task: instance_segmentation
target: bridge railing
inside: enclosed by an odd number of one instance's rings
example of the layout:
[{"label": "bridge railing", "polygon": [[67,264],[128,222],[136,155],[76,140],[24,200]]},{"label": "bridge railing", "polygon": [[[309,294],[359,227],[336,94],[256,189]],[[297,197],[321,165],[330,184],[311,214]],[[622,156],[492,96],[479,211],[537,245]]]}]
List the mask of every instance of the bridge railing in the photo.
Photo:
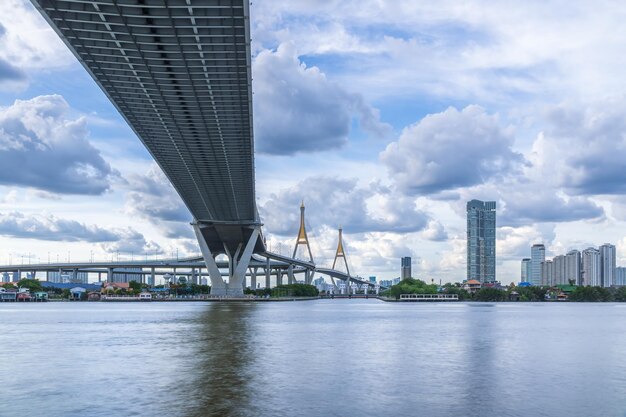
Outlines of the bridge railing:
[{"label": "bridge railing", "polygon": [[458,301],[459,299],[457,294],[400,294],[400,301]]}]

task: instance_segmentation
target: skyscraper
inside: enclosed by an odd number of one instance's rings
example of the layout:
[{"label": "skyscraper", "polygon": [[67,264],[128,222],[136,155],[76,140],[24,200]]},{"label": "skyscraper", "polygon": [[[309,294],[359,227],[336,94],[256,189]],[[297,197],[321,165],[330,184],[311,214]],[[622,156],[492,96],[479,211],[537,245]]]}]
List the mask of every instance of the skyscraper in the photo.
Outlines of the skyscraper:
[{"label": "skyscraper", "polygon": [[601,286],[601,262],[600,251],[595,248],[587,248],[582,253],[582,285],[589,286]]},{"label": "skyscraper", "polygon": [[412,277],[411,264],[411,257],[402,257],[401,260],[401,279],[403,280],[407,278],[411,278]]},{"label": "skyscraper", "polygon": [[542,244],[534,244],[531,248],[531,278],[530,282],[534,285],[541,285],[542,281],[542,270],[541,263],[545,261],[545,246]]},{"label": "skyscraper", "polygon": [[616,267],[615,281],[615,285],[620,286],[626,286],[626,267]]},{"label": "skyscraper", "polygon": [[576,250],[571,250],[566,254],[565,267],[565,279],[567,284],[571,281],[576,285],[581,285],[581,255],[580,251]]},{"label": "skyscraper", "polygon": [[615,246],[611,244],[605,243],[604,245],[600,246],[599,251],[600,251],[601,267],[601,286],[606,287],[611,287],[615,282],[616,256],[616,250]]},{"label": "skyscraper", "polygon": [[551,286],[555,285],[555,273],[554,262],[551,260],[547,260],[541,263],[542,276],[541,274],[541,285],[547,286]]},{"label": "skyscraper", "polygon": [[467,203],[467,280],[476,280],[482,283],[496,281],[496,241],[495,237],[496,223],[496,201],[489,201],[472,200]]},{"label": "skyscraper", "polygon": [[565,278],[566,274],[566,259],[564,255],[558,255],[553,258],[554,268],[554,285],[567,284],[567,279]]},{"label": "skyscraper", "polygon": [[521,275],[520,282],[530,282],[531,272],[531,259],[529,258],[523,258],[521,264]]}]

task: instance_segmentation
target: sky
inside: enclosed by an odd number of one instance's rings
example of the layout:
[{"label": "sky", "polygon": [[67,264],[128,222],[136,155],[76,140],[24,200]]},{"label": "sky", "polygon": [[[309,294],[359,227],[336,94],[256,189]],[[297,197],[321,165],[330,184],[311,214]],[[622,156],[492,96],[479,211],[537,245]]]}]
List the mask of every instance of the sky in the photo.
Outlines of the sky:
[{"label": "sky", "polygon": [[[626,30],[626,4],[612,1],[451,1],[309,0],[294,1],[256,0],[251,7],[257,201],[268,243],[274,251],[291,254],[298,230],[300,201],[305,201],[308,233],[317,264],[332,265],[339,225],[343,230],[350,271],[365,277],[393,278],[399,276],[401,256],[413,257],[413,275],[424,280],[459,281],[466,277],[465,203],[473,198],[497,201],[497,278],[504,283],[519,281],[521,257],[529,257],[532,243],[545,243],[548,257],[609,242],[617,245],[617,265],[626,265]],[[0,260],[1,264],[74,260],[185,256],[200,253],[189,224],[191,215],[132,131],[78,62],[27,0],[0,1]]]}]

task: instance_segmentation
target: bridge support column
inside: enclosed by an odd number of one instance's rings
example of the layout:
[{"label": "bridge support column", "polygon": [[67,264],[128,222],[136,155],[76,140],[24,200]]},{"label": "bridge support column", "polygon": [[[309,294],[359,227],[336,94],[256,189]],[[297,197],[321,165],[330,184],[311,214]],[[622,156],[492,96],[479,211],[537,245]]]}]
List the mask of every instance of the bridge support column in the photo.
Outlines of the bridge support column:
[{"label": "bridge support column", "polygon": [[148,284],[152,287],[156,286],[155,285],[155,267],[151,268],[151,274],[149,279],[149,283]]},{"label": "bridge support column", "polygon": [[252,232],[247,242],[243,242],[239,244],[233,255],[224,244],[225,252],[229,259],[229,280],[228,284],[224,282],[214,257],[210,250],[198,225],[194,223],[193,227],[209,272],[212,286],[211,295],[236,296],[243,296],[243,285],[245,281],[246,273],[254,250],[260,235],[260,226],[256,226],[252,228]]},{"label": "bridge support column", "polygon": [[283,274],[281,269],[277,267],[276,272],[277,277],[276,281],[276,285],[279,286],[283,284],[282,281]]},{"label": "bridge support column", "polygon": [[271,273],[270,262],[270,258],[267,258],[266,260],[265,273],[265,280],[266,280],[265,284],[265,288],[268,288],[268,290],[271,286]]},{"label": "bridge support column", "polygon": [[293,268],[293,264],[290,264],[287,269],[288,283],[289,285],[294,284],[294,277]]},{"label": "bridge support column", "polygon": [[250,286],[253,291],[255,291],[257,287],[257,273],[258,269],[257,267],[253,267],[251,273],[251,284]]},{"label": "bridge support column", "polygon": [[107,281],[108,283],[112,283],[113,281],[113,268],[108,268],[107,273]]},{"label": "bridge support column", "polygon": [[217,295],[222,296],[227,295],[227,287],[221,275],[221,273],[215,261],[213,254],[211,253],[198,225],[194,223],[193,227],[208,271],[211,284],[211,295]]}]

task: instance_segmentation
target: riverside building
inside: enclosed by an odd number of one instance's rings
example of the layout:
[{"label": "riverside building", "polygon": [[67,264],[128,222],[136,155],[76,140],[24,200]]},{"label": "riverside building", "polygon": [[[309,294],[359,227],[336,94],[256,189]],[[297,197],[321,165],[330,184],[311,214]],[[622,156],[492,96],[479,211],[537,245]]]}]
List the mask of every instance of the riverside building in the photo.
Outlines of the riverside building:
[{"label": "riverside building", "polygon": [[531,277],[530,282],[534,285],[542,285],[542,264],[545,260],[545,246],[542,244],[534,244],[531,249]]},{"label": "riverside building", "polygon": [[466,209],[467,215],[467,280],[476,280],[481,283],[492,282],[496,281],[496,240],[495,236],[496,224],[496,201],[488,201],[472,200],[467,203]]},{"label": "riverside building", "polygon": [[599,248],[601,264],[600,266],[601,270],[601,286],[606,287],[610,287],[614,284],[615,280],[616,258],[616,250],[615,246],[611,244],[606,243]]}]

